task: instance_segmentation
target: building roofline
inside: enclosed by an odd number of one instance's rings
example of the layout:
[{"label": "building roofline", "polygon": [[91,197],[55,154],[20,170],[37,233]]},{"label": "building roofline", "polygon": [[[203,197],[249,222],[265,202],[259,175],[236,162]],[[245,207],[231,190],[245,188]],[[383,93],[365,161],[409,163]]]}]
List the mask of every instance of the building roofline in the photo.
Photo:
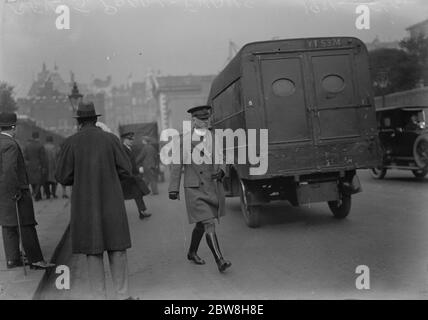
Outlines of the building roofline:
[{"label": "building roofline", "polygon": [[425,19],[425,20],[410,26],[405,29],[407,31],[414,28],[424,24],[427,24],[428,23],[428,19]]}]

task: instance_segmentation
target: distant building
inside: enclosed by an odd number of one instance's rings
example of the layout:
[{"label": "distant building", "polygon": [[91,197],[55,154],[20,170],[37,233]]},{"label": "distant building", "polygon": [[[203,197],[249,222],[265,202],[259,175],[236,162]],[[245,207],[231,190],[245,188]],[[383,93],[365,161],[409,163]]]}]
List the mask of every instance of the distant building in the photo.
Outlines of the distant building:
[{"label": "distant building", "polygon": [[379,49],[400,49],[399,42],[400,41],[388,41],[390,42],[380,41],[380,40],[378,36],[376,36],[376,38],[370,43],[366,43],[366,48],[367,46],[368,51],[371,51]]},{"label": "distant building", "polygon": [[406,31],[408,31],[411,38],[416,38],[420,35],[428,35],[428,19],[408,27],[407,29],[406,27]]},{"label": "distant building", "polygon": [[106,123],[113,131],[117,132],[119,125],[146,122],[157,122],[160,130],[167,128],[174,128],[181,131],[183,120],[188,119],[187,109],[193,106],[198,105],[205,104],[207,100],[211,84],[214,78],[212,75],[204,76],[197,75],[177,76],[156,76],[151,73],[149,73],[143,82],[129,82],[128,84],[112,88],[110,94],[106,98],[106,112],[107,118]]},{"label": "distant building", "polygon": [[[74,76],[71,72],[71,79],[70,84],[64,81],[58,72],[58,67],[55,65],[53,72],[47,69],[45,63],[43,63],[42,70],[38,73],[37,77],[31,86],[26,98],[17,98],[18,110],[21,114],[26,115],[33,119],[39,127],[53,132],[63,136],[74,134],[76,121],[73,117],[73,111],[68,96],[71,92],[72,84],[74,80]],[[90,86],[78,83],[79,91],[83,94],[85,100],[94,102],[98,112],[105,116],[105,95],[102,91],[93,93],[89,91]]]},{"label": "distant building", "polygon": [[212,82],[216,76],[212,75],[188,75],[186,76],[161,76],[157,77],[158,85],[158,92],[161,93],[167,108],[163,127],[167,124],[171,128],[181,131],[183,120],[189,119],[189,114],[186,112],[190,107],[200,105],[206,104]]}]

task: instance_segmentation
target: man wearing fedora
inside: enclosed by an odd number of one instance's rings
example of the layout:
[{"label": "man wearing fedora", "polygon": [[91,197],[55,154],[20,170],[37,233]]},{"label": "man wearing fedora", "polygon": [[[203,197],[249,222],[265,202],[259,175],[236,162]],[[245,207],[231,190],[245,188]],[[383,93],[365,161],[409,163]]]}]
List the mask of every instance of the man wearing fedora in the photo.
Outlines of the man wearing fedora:
[{"label": "man wearing fedora", "polygon": [[91,102],[84,102],[79,104],[76,115],[79,131],[66,139],[61,148],[56,169],[56,178],[59,183],[72,187],[70,233],[71,231],[72,253],[77,254],[85,254],[87,258],[89,277],[93,299],[106,299],[106,288],[103,255],[107,250],[112,278],[117,298],[122,299],[129,298],[128,285],[127,249],[131,247],[129,227],[125,207],[121,180],[131,179],[131,164],[119,140],[114,134],[106,132],[96,126],[97,119],[100,115],[95,112],[95,105]]},{"label": "man wearing fedora", "polygon": [[33,204],[29,189],[29,183],[23,155],[18,143],[14,140],[17,117],[15,113],[0,113],[0,152],[1,156],[0,167],[0,224],[2,227],[2,232],[5,254],[7,262],[7,268],[11,268],[22,266],[23,262],[20,250],[20,239],[27,258],[28,262],[32,268],[45,269],[53,266],[53,264],[45,263],[35,227],[37,224],[35,220]]},{"label": "man wearing fedora", "polygon": [[[223,272],[231,266],[231,262],[223,258],[219,245],[215,229],[215,219],[218,219],[225,214],[225,196],[222,181],[225,174],[225,166],[221,164],[215,164],[215,152],[204,153],[204,150],[216,150],[213,146],[219,142],[213,141],[211,143],[204,138],[210,128],[211,106],[199,106],[188,109],[192,119],[192,131],[183,135],[189,134],[198,139],[190,139],[192,146],[192,152],[202,144],[206,144],[206,148],[201,149],[201,155],[205,161],[200,164],[194,162],[193,157],[191,161],[185,161],[183,157],[180,164],[172,164],[171,169],[169,192],[169,199],[174,200],[179,199],[179,195],[181,176],[184,166],[184,191],[189,223],[196,223],[192,236],[187,258],[195,263],[201,265],[206,262],[198,256],[197,252],[201,240],[205,232],[206,241],[214,256],[219,271]],[[182,138],[180,142],[182,146]]]},{"label": "man wearing fedora", "polygon": [[147,212],[147,208],[143,199],[143,196],[149,194],[150,191],[144,181],[139,174],[139,170],[136,163],[134,150],[132,149],[135,135],[133,131],[125,130],[121,133],[121,137],[125,152],[128,156],[132,166],[132,179],[124,181],[122,181],[122,186],[125,200],[134,199],[139,213],[139,217],[141,220],[151,216],[151,214]]},{"label": "man wearing fedora", "polygon": [[29,181],[33,191],[34,200],[38,201],[42,199],[41,192],[41,188],[45,181],[47,172],[47,157],[46,152],[43,145],[39,140],[39,132],[32,132],[32,138],[24,149],[24,157],[26,161],[26,165],[28,170]]}]

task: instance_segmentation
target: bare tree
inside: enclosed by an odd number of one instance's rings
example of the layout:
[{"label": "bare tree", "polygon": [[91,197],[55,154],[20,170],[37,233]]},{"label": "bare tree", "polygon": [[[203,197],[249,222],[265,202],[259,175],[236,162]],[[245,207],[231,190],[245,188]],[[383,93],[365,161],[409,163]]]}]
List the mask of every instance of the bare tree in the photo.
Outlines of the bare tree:
[{"label": "bare tree", "polygon": [[5,82],[0,82],[0,112],[15,112],[17,109],[16,100],[15,102],[14,94],[13,89],[14,91],[14,87],[10,85]]}]

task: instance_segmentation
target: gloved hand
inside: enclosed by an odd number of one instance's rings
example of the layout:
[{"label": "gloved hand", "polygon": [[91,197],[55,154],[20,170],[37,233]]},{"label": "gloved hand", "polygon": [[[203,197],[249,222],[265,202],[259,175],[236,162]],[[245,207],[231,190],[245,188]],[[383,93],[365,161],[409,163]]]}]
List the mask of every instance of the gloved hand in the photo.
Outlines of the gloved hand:
[{"label": "gloved hand", "polygon": [[224,174],[223,170],[220,169],[217,173],[211,175],[211,178],[214,180],[221,181],[225,175],[225,172]]},{"label": "gloved hand", "polygon": [[173,200],[177,200],[179,198],[178,195],[179,197],[179,192],[169,192],[169,199]]}]

